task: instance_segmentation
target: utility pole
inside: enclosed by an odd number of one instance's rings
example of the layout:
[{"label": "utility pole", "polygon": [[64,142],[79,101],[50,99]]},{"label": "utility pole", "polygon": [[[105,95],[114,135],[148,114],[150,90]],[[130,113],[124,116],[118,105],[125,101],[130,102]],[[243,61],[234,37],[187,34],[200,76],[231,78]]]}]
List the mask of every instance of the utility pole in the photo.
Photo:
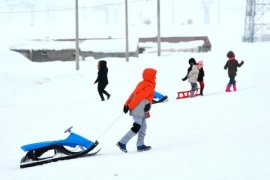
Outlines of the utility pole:
[{"label": "utility pole", "polygon": [[210,5],[212,2],[211,0],[203,0],[202,2],[204,9],[204,24],[209,24],[210,23],[210,19],[209,15]]},{"label": "utility pole", "polygon": [[161,44],[160,29],[160,0],[157,0],[157,46],[158,56],[162,55],[161,54]]},{"label": "utility pole", "polygon": [[175,12],[174,8],[175,10],[175,5],[174,0],[172,0],[171,4],[172,2],[171,6],[172,10],[172,24],[176,23],[175,22]]},{"label": "utility pole", "polygon": [[128,4],[127,0],[125,0],[125,25],[126,39],[126,60],[128,63],[129,59],[129,39],[128,35],[129,37],[128,30]]},{"label": "utility pole", "polygon": [[220,0],[218,0],[218,9],[217,7],[218,11],[217,13],[218,19],[218,24],[220,24],[220,19],[222,18],[220,16],[221,12],[220,14],[221,8],[221,4]]},{"label": "utility pole", "polygon": [[75,22],[76,26],[75,30],[76,32],[76,49],[75,56],[76,66],[76,70],[79,70],[79,25],[78,10],[78,0],[75,0],[75,18],[76,24]]}]

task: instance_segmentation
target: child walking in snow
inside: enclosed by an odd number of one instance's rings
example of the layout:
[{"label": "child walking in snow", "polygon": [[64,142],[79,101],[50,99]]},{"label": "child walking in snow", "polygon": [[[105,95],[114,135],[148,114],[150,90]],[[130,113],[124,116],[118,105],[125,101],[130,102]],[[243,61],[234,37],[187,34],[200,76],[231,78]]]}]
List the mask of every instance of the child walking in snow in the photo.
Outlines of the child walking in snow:
[{"label": "child walking in snow", "polygon": [[197,66],[199,70],[198,79],[197,79],[200,85],[200,95],[203,96],[204,84],[204,75],[203,62],[201,59],[199,62],[198,60]]},{"label": "child walking in snow", "polygon": [[124,113],[130,112],[130,114],[133,118],[134,123],[130,130],[124,135],[116,145],[124,152],[127,153],[127,151],[126,146],[130,139],[137,135],[137,151],[146,151],[151,149],[151,146],[146,146],[144,142],[145,137],[146,133],[147,124],[146,123],[146,118],[150,117],[149,111],[150,112],[152,102],[154,94],[156,82],[155,82],[157,70],[150,68],[146,68],[143,72],[143,80],[139,83],[138,84],[135,89],[131,94],[124,105],[123,109]]},{"label": "child walking in snow", "polygon": [[103,95],[104,93],[107,97],[107,99],[109,99],[111,95],[106,91],[105,90],[105,89],[108,84],[108,79],[107,75],[108,73],[107,62],[104,60],[100,60],[98,63],[98,74],[97,78],[94,83],[94,84],[98,83],[98,87],[97,87],[99,95],[100,95],[101,101],[104,101],[104,97]]},{"label": "child walking in snow", "polygon": [[197,65],[196,67],[196,62],[194,58],[190,58],[189,61],[190,67],[188,69],[187,75],[183,78],[181,79],[184,81],[188,79],[188,83],[189,81],[191,85],[191,90],[190,97],[196,97],[195,92],[198,88],[197,87],[197,82],[199,71]]},{"label": "child walking in snow", "polygon": [[233,90],[235,91],[237,90],[236,85],[235,76],[236,78],[237,72],[236,74],[237,70],[237,67],[241,67],[244,63],[244,61],[240,61],[242,62],[240,63],[235,59],[235,55],[233,51],[229,51],[227,54],[228,59],[224,67],[225,70],[228,69],[228,75],[230,79],[228,84],[225,90],[227,92],[231,92],[230,88],[232,84],[233,86]]},{"label": "child walking in snow", "polygon": [[194,64],[195,63],[196,65],[196,62],[194,58],[190,58],[189,61],[188,61],[190,66],[189,67],[187,71],[187,73],[185,77],[181,79],[184,81],[186,81],[188,79],[188,75],[192,68],[192,62]]}]

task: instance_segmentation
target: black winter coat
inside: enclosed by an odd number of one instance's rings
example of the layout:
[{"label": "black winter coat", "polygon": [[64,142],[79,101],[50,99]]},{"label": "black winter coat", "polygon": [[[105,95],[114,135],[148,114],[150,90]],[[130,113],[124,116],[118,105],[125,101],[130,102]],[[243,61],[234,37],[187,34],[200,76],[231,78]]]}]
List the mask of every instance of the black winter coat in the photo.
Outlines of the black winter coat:
[{"label": "black winter coat", "polygon": [[202,66],[199,70],[198,79],[196,80],[200,81],[203,81],[204,75],[204,71]]},{"label": "black winter coat", "polygon": [[109,83],[108,80],[107,74],[108,74],[107,62],[105,61],[100,61],[99,63],[99,67],[97,79],[96,79],[95,83],[98,83],[103,85],[107,85]]}]

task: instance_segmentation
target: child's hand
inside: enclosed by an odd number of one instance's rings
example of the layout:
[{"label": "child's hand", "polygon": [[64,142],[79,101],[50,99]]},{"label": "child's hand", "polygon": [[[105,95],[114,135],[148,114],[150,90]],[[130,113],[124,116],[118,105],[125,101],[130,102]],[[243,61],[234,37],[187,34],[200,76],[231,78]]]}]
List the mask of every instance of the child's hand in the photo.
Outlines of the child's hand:
[{"label": "child's hand", "polygon": [[123,109],[123,112],[126,114],[129,110],[129,109],[128,105],[125,105]]},{"label": "child's hand", "polygon": [[145,105],[144,110],[146,112],[150,111],[151,105],[150,103],[149,103]]}]

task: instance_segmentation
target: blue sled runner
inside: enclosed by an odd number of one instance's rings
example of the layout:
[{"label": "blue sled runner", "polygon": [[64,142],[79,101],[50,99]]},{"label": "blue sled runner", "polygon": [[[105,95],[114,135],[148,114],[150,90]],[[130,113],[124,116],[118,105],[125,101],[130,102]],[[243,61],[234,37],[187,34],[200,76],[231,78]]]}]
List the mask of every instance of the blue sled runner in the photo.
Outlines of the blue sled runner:
[{"label": "blue sled runner", "polygon": [[65,160],[88,156],[92,156],[96,154],[101,150],[99,149],[93,153],[92,150],[96,148],[96,146],[100,143],[97,141],[93,142],[73,132],[71,132],[72,126],[65,131],[65,133],[69,132],[69,135],[65,140],[48,141],[36,143],[25,145],[21,147],[23,151],[27,152],[25,156],[21,159],[20,168],[23,168],[30,167],[47,163],[54,162],[60,160]]}]

